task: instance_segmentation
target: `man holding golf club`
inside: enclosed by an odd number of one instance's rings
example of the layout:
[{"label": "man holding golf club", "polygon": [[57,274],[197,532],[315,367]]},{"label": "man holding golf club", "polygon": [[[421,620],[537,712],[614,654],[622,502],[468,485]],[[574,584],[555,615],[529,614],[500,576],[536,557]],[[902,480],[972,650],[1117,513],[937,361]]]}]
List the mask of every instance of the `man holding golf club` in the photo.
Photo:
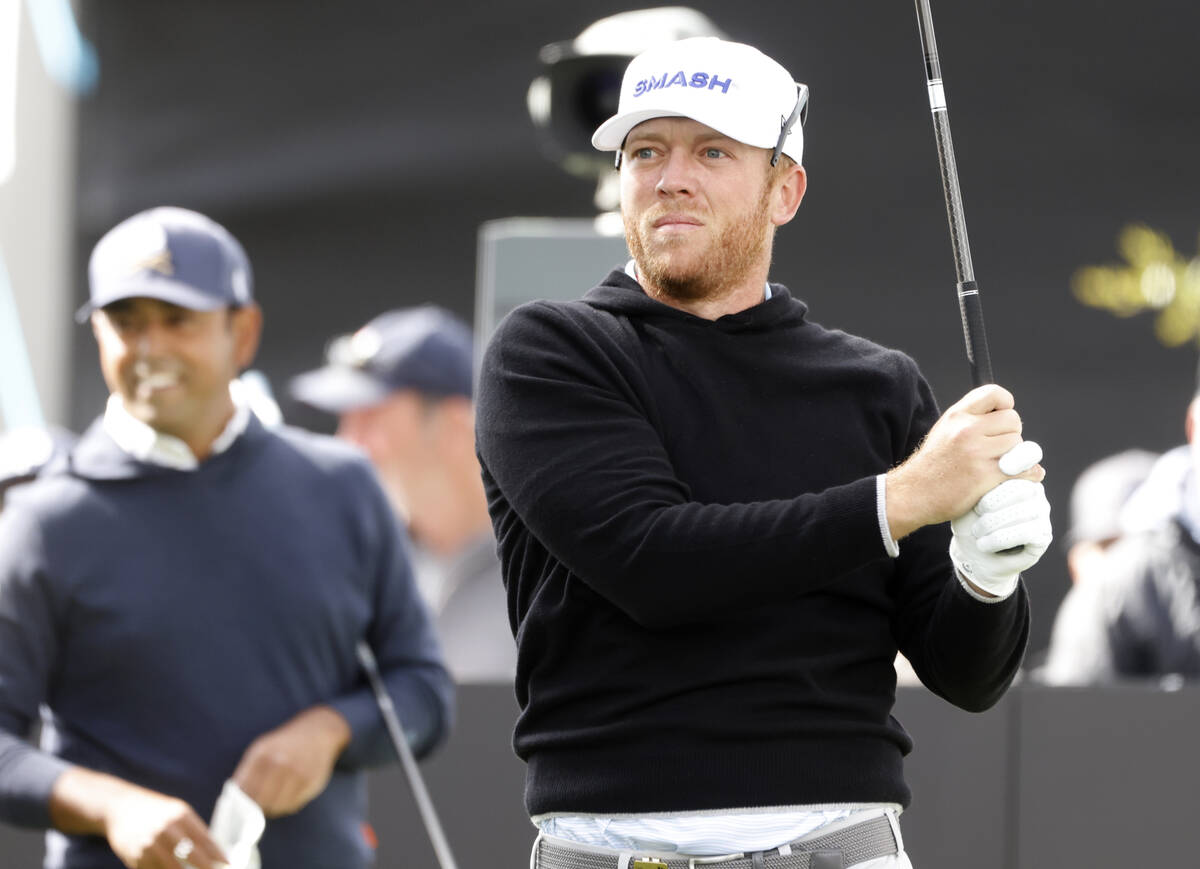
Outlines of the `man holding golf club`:
[{"label": "man holding golf club", "polygon": [[930,689],[965,709],[985,710],[1005,692],[1022,660],[1030,617],[1019,573],[1038,561],[1052,538],[1037,445],[1024,441],[1012,394],[994,384],[974,389],[939,416],[931,390],[910,357],[809,321],[806,306],[768,276],[774,232],[796,214],[805,190],[802,122],[807,92],[782,66],[750,47],[703,37],[652,48],[633,60],[624,75],[617,114],[597,128],[592,144],[617,154],[626,237],[633,259],[577,302],[523,305],[501,324],[483,360],[477,438],[518,641],[516,752],[528,763],[526,804],[541,833],[534,847],[537,866],[677,869],[716,860],[729,869],[908,867],[896,816],[910,800],[901,765],[912,741],[890,713],[895,691],[893,660],[900,650]]}]

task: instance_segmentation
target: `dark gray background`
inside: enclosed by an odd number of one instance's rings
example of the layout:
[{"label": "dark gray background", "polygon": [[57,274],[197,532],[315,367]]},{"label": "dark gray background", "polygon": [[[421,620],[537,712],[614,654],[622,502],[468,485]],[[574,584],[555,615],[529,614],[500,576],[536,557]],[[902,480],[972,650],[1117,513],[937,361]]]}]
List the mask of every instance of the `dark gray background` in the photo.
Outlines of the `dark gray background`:
[{"label": "dark gray background", "polygon": [[[102,85],[80,108],[77,249],[80,299],[85,254],[104,229],[140,208],[167,203],[201,209],[230,227],[250,251],[268,324],[259,364],[276,385],[318,362],[327,339],[392,306],[435,300],[469,318],[474,307],[476,230],[483,220],[514,216],[585,216],[591,213],[591,187],[544,160],[523,104],[542,44],[571,38],[594,19],[629,7],[604,1],[582,6],[542,0],[484,4],[454,0],[428,5],[363,0],[339,4],[272,0],[163,3],[152,0],[82,2],[83,28],[101,53]],[[1081,305],[1070,294],[1071,275],[1081,266],[1116,261],[1115,238],[1125,224],[1142,221],[1169,234],[1181,252],[1195,254],[1200,184],[1200,83],[1195,62],[1200,6],[1164,0],[1139,3],[977,0],[933,3],[970,234],[998,379],[1015,391],[1030,436],[1044,445],[1058,532],[1066,531],[1068,486],[1087,463],[1131,445],[1161,450],[1180,442],[1195,369],[1195,349],[1159,347],[1148,315],[1125,321]],[[797,219],[778,236],[773,274],[809,303],[815,319],[909,351],[921,364],[944,407],[969,388],[954,291],[954,275],[913,7],[910,3],[749,0],[735,4],[695,3],[733,37],[759,45],[813,89],[805,159],[811,186]],[[1032,648],[1044,647],[1055,607],[1067,586],[1063,554],[1057,546],[1029,576],[1035,608]],[[102,408],[103,391],[87,329],[76,330],[72,424],[79,428]],[[331,421],[283,402],[288,420],[328,430]]]}]

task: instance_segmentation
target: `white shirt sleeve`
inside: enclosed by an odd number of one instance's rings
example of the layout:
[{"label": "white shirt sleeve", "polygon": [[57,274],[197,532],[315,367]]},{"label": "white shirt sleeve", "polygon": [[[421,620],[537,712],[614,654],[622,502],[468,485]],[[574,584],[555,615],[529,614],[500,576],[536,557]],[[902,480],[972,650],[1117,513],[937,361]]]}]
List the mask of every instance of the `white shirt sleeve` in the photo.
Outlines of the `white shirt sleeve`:
[{"label": "white shirt sleeve", "polygon": [[886,474],[879,474],[876,478],[877,484],[876,488],[877,494],[877,514],[880,532],[886,552],[892,559],[899,556],[899,548],[898,544],[891,535],[886,512]]}]

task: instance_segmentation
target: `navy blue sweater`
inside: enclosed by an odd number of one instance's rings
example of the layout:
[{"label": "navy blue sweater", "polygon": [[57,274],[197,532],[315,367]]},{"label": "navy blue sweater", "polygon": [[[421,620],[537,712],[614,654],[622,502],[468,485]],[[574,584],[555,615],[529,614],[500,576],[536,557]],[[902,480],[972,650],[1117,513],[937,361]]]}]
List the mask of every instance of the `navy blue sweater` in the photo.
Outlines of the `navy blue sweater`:
[{"label": "navy blue sweater", "polygon": [[[365,766],[394,758],[381,717],[356,663],[355,644],[365,637],[374,649],[400,715],[421,752],[436,744],[449,726],[452,690],[427,613],[415,592],[402,534],[366,460],[336,440],[287,429],[272,433],[255,420],[230,448],[187,473],[138,462],[122,452],[96,423],[57,470],[12,495],[0,519],[0,818],[25,825],[48,825],[47,801],[54,779],[68,763],[99,770],[183,799],[207,820],[222,786],[253,739],[315,704],[328,703],[344,715],[354,734],[325,792],[297,814],[269,822],[260,849],[265,867],[342,869],[369,865],[370,854],[361,829],[365,814]],[[51,833],[49,866],[77,869],[121,866],[105,841]],[[42,702],[48,707],[40,751],[22,742]]]},{"label": "navy blue sweater", "polygon": [[929,688],[968,710],[985,708],[1000,697],[1020,666],[1030,618],[1024,588],[1001,603],[983,604],[962,590],[947,555],[948,525],[928,527],[903,540],[898,560],[887,557],[877,517],[875,477],[909,456],[939,414],[930,389],[908,356],[808,321],[805,306],[777,284],[769,301],[711,322],[652,300],[624,272],[614,272],[580,302],[527,304],[503,320],[482,361],[477,440],[519,648],[516,688],[522,710],[515,732],[516,751],[528,762],[526,801],[529,812],[633,813],[850,802],[909,802],[901,764],[911,740],[891,714],[895,689],[894,656],[902,649]]}]

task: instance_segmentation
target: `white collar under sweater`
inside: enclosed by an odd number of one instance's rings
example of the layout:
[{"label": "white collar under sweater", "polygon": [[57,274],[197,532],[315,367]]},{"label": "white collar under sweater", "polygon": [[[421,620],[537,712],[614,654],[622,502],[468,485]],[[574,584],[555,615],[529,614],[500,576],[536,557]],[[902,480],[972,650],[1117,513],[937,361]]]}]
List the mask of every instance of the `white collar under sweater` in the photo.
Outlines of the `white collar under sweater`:
[{"label": "white collar under sweater", "polygon": [[[195,471],[200,463],[189,446],[177,437],[159,431],[130,415],[119,395],[114,393],[109,396],[103,421],[104,430],[122,450],[140,461],[183,471]],[[245,430],[250,420],[251,409],[243,391],[235,380],[229,387],[236,411],[212,446],[211,455],[217,455],[228,449]]]}]

